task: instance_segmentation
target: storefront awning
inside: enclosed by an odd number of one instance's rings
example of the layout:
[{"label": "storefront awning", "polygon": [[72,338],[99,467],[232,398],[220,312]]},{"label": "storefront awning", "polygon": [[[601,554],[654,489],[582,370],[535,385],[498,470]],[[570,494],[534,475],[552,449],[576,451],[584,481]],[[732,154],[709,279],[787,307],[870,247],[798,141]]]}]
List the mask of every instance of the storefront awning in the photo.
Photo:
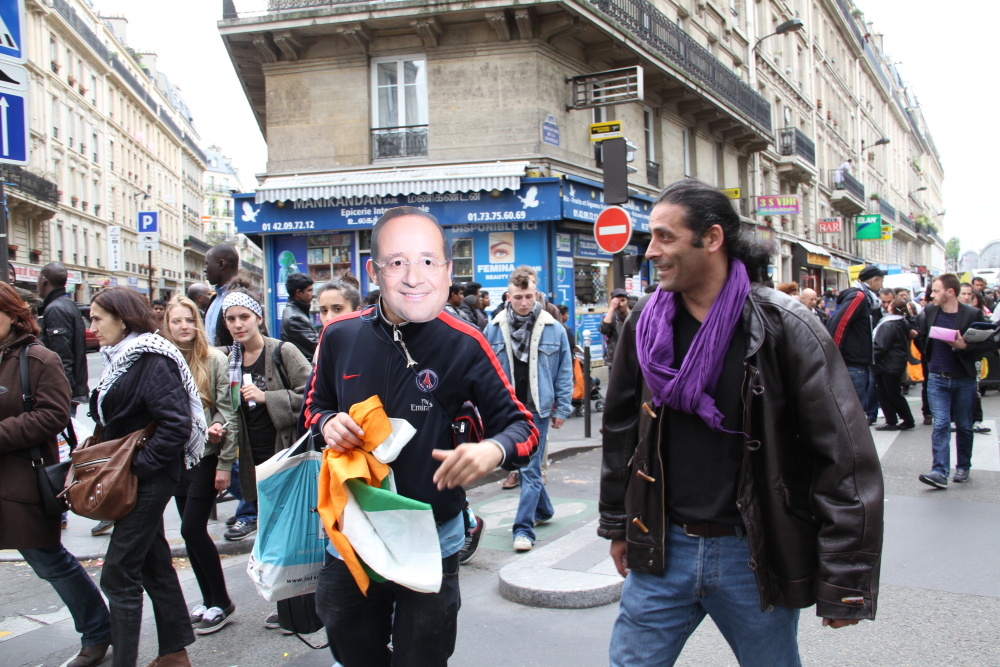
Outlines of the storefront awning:
[{"label": "storefront awning", "polygon": [[495,162],[391,169],[336,172],[268,177],[256,190],[255,203],[304,200],[320,200],[345,197],[372,197],[443,193],[455,193],[499,190],[518,190],[529,162]]},{"label": "storefront awning", "polygon": [[807,251],[807,253],[824,256],[828,258],[832,257],[830,251],[820,246],[810,243],[802,241],[796,241],[797,244]]}]

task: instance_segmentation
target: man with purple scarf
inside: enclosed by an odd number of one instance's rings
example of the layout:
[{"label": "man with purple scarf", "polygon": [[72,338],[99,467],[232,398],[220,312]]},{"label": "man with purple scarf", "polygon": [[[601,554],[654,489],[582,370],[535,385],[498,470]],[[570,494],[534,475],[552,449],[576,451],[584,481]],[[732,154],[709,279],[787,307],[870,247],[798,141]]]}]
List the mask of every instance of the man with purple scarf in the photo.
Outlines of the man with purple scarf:
[{"label": "man with purple scarf", "polygon": [[741,666],[799,667],[797,637],[799,609],[815,605],[824,626],[839,628],[875,617],[882,541],[883,485],[879,462],[865,416],[842,358],[826,329],[800,302],[762,285],[773,248],[743,230],[731,202],[717,189],[690,178],[671,185],[660,194],[650,215],[651,242],[645,255],[658,269],[659,289],[639,301],[621,335],[609,383],[604,419],[600,535],[612,540],[611,555],[625,582],[610,649],[611,666],[673,665],[689,636],[708,613],[726,638]]}]

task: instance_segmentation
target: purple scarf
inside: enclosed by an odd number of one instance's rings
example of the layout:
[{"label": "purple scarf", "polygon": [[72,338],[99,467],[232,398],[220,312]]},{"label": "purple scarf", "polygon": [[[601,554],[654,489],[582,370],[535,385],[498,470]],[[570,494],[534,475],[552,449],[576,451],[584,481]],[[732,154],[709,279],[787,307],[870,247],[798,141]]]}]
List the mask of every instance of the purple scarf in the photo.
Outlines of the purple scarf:
[{"label": "purple scarf", "polygon": [[666,405],[675,410],[700,416],[709,428],[717,432],[727,432],[721,427],[723,416],[716,406],[713,397],[721,372],[724,359],[750,290],[750,281],[744,264],[738,259],[730,258],[728,278],[720,293],[712,304],[679,369],[670,368],[674,357],[674,338],[673,323],[679,296],[675,293],[657,289],[641,312],[636,329],[636,340],[638,359],[644,378],[652,393],[654,405]]}]

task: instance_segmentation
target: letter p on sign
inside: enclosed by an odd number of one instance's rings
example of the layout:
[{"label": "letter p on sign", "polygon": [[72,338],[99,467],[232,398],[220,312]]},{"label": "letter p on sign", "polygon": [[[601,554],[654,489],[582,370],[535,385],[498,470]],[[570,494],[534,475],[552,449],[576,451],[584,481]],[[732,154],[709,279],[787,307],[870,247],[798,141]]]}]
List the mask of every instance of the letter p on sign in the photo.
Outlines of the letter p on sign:
[{"label": "letter p on sign", "polygon": [[139,233],[158,233],[158,212],[147,211],[149,212],[139,212]]}]

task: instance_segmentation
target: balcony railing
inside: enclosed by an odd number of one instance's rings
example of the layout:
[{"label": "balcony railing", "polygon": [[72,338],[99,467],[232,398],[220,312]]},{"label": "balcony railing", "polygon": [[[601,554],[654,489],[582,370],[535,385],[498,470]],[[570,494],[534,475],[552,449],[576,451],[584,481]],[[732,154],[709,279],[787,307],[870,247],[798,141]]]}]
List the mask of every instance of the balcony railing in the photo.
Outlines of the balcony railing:
[{"label": "balcony railing", "polygon": [[771,133],[771,104],[741,80],[736,74],[646,0],[592,0],[593,4],[603,12],[620,23],[667,59],[738,111],[750,118],[754,125],[768,134]]},{"label": "balcony railing", "polygon": [[779,137],[779,154],[783,156],[791,156],[796,155],[803,158],[811,164],[815,166],[815,143],[804,133],[799,128],[793,127],[781,129]]},{"label": "balcony railing", "polygon": [[37,175],[25,170],[21,166],[5,165],[0,172],[6,185],[11,186],[24,193],[56,206],[59,200],[57,185]]},{"label": "balcony railing", "polygon": [[646,164],[647,180],[648,185],[658,188],[660,187],[660,181],[659,177],[660,171],[660,166],[658,163],[648,160]]},{"label": "balcony railing", "polygon": [[889,220],[895,223],[897,215],[895,208],[884,199],[879,199],[879,210],[883,220]]},{"label": "balcony railing", "polygon": [[372,130],[372,151],[373,159],[384,159],[428,156],[427,125],[401,127],[377,128]]},{"label": "balcony railing", "polygon": [[[102,61],[107,62],[109,54],[106,47],[69,4],[64,0],[52,0],[52,6],[70,25],[78,34],[96,53]],[[68,61],[67,66],[72,65]]]},{"label": "balcony railing", "polygon": [[838,169],[830,170],[830,181],[832,189],[845,191],[860,201],[863,201],[865,197],[865,190],[862,184],[848,172]]}]

